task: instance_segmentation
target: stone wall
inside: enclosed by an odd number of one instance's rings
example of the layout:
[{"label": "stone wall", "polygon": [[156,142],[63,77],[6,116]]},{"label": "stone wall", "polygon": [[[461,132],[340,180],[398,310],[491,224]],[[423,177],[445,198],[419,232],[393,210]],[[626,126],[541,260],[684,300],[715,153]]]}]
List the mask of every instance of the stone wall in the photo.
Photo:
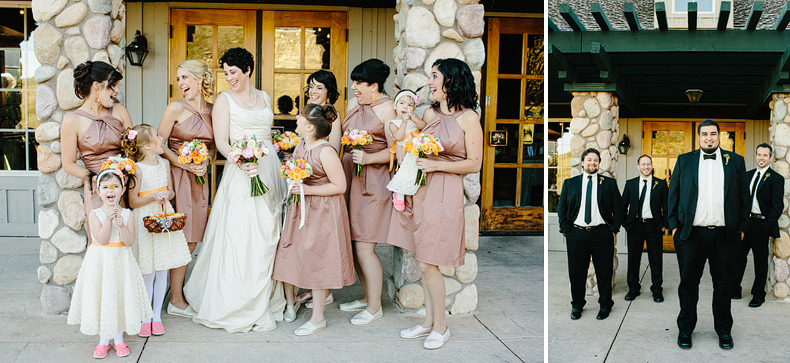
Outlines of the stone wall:
[{"label": "stone wall", "polygon": [[[420,101],[416,112],[419,116],[430,106],[429,90],[426,85],[432,64],[436,59],[455,58],[465,61],[473,72],[479,95],[480,90],[481,68],[485,61],[485,46],[481,38],[485,28],[483,4],[477,4],[478,0],[396,0],[395,31],[396,47],[393,52],[397,78],[396,89],[409,89],[417,91]],[[475,204],[480,195],[479,173],[464,176],[465,208],[465,265],[457,267],[440,267],[444,276],[446,291],[445,307],[450,314],[470,313],[476,308],[478,300],[476,286],[473,282],[477,275],[478,269],[475,252],[478,248],[480,208]],[[394,247],[392,265],[393,277],[387,281],[387,294],[406,309],[418,309],[418,313],[424,314],[424,294],[420,283],[421,275],[417,261],[412,252]]]},{"label": "stone wall", "polygon": [[[601,154],[601,160],[599,166],[599,174],[616,178],[618,152],[617,145],[619,134],[619,105],[617,96],[607,92],[573,92],[573,98],[571,104],[572,120],[570,124],[569,132],[573,134],[570,143],[572,158],[570,162],[571,168],[571,177],[582,174],[581,157],[582,152],[589,148],[596,148]],[[598,296],[598,289],[594,266],[590,262],[586,284],[588,295]],[[612,285],[616,286],[616,272],[619,262],[615,246]]]},{"label": "stone wall", "polygon": [[784,206],[782,214],[779,220],[780,238],[771,238],[769,244],[769,271],[767,285],[767,289],[775,298],[790,301],[788,294],[790,281],[788,277],[788,265],[790,261],[790,237],[789,233],[790,219],[788,215],[788,205],[790,201],[790,167],[787,158],[787,152],[790,145],[790,117],[788,113],[790,101],[790,94],[774,94],[770,103],[771,113],[771,143],[774,149],[774,162],[772,168],[785,178],[784,197],[783,196]]},{"label": "stone wall", "polygon": [[79,64],[89,60],[104,61],[111,64],[123,73],[123,56],[125,7],[120,0],[33,0],[31,5],[34,18],[39,24],[33,35],[35,56],[41,65],[35,72],[35,79],[38,84],[36,92],[36,116],[41,125],[36,129],[35,136],[40,145],[37,149],[38,168],[42,174],[39,179],[36,199],[43,209],[39,214],[39,235],[42,239],[40,251],[39,281],[44,285],[41,297],[43,313],[53,315],[68,311],[72,286],[77,276],[87,245],[87,239],[84,227],[85,217],[82,193],[83,181],[66,173],[61,166],[60,126],[64,113],[80,106],[83,102],[75,95],[73,83],[73,69]]}]

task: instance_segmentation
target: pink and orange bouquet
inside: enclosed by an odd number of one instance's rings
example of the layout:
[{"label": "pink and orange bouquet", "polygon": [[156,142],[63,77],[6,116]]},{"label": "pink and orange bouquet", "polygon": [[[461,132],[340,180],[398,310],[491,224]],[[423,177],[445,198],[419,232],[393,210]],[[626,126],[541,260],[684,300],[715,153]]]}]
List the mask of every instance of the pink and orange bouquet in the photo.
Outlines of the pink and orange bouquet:
[{"label": "pink and orange bouquet", "polygon": [[[429,134],[420,134],[410,138],[405,142],[404,151],[420,158],[424,158],[428,155],[438,155],[439,153],[444,151],[443,147],[439,139]],[[422,170],[418,170],[417,177],[415,181],[415,185],[426,185],[426,178],[425,174]]]},{"label": "pink and orange bouquet", "polygon": [[[361,150],[363,146],[371,144],[373,140],[372,136],[368,134],[366,130],[348,129],[343,134],[341,138],[341,144],[347,146],[352,146],[353,149],[357,150]],[[359,164],[355,164],[354,169],[354,176],[361,176],[361,167]]]},{"label": "pink and orange bouquet", "polygon": [[[294,184],[301,184],[303,180],[309,177],[313,174],[313,170],[310,164],[303,159],[291,159],[286,161],[285,161],[279,171],[281,177],[290,179],[288,180],[289,187]],[[287,200],[290,203],[299,203],[300,199],[300,195],[296,194],[290,194]]]},{"label": "pink and orange bouquet", "polygon": [[[208,150],[206,144],[197,139],[195,139],[187,143],[184,143],[179,149],[178,161],[182,164],[189,164],[187,163],[199,164],[208,159]],[[205,178],[202,176],[196,176],[195,180],[198,185],[205,184]]]},{"label": "pink and orange bouquet", "polygon": [[136,163],[132,160],[130,158],[126,158],[120,155],[116,155],[108,158],[101,166],[100,171],[111,169],[119,170],[124,176],[134,175],[136,170]]},{"label": "pink and orange bouquet", "polygon": [[[253,135],[251,138],[245,137],[238,141],[232,142],[228,154],[228,161],[232,163],[240,165],[244,163],[257,163],[259,159],[269,154],[269,149]],[[260,196],[268,192],[268,188],[263,183],[257,173],[251,177],[251,197],[255,197]]]},{"label": "pink and orange bouquet", "polygon": [[276,152],[292,152],[298,144],[302,141],[295,132],[286,131],[281,134],[273,135],[273,145]]}]

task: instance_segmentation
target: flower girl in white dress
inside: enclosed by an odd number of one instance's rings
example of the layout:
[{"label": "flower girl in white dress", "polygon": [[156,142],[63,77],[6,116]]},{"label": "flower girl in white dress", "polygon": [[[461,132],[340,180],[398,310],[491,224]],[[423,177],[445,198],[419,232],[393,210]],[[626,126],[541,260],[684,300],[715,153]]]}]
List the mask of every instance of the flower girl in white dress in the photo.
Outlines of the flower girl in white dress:
[{"label": "flower girl in white dress", "polygon": [[396,96],[394,102],[394,107],[399,118],[389,121],[388,128],[395,142],[391,150],[391,168],[393,159],[396,154],[399,162],[399,169],[386,187],[393,192],[393,203],[396,210],[403,211],[405,207],[404,195],[414,195],[420,186],[415,183],[418,171],[416,162],[417,156],[404,152],[405,141],[410,137],[418,135],[420,130],[427,124],[417,116],[413,114],[419,99],[415,92],[406,89],[399,92]]}]

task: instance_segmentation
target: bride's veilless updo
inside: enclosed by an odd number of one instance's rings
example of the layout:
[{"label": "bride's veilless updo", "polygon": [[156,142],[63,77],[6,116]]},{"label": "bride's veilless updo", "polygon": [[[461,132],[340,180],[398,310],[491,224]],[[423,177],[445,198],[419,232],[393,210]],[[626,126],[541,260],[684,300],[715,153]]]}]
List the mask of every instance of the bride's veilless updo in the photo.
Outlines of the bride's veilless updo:
[{"label": "bride's veilless updo", "polygon": [[198,60],[185,60],[176,68],[183,70],[201,83],[202,89],[202,96],[205,98],[211,99],[214,94],[215,83],[214,74],[210,66]]},{"label": "bride's veilless updo", "polygon": [[330,104],[324,105],[323,106],[315,104],[308,104],[303,109],[301,115],[311,124],[315,126],[316,130],[316,138],[319,139],[327,137],[331,133],[332,127],[332,123],[338,118],[338,113],[334,106]]},{"label": "bride's veilless updo", "polygon": [[248,70],[251,78],[254,67],[254,60],[252,54],[247,50],[243,48],[238,47],[236,48],[232,48],[226,51],[219,60],[219,64],[221,68],[225,63],[229,66],[235,66],[242,70],[245,74]]},{"label": "bride's veilless updo", "polygon": [[88,61],[77,66],[73,71],[75,93],[79,99],[84,99],[90,95],[93,82],[101,83],[107,80],[107,86],[113,86],[124,77],[108,63],[101,61]]}]

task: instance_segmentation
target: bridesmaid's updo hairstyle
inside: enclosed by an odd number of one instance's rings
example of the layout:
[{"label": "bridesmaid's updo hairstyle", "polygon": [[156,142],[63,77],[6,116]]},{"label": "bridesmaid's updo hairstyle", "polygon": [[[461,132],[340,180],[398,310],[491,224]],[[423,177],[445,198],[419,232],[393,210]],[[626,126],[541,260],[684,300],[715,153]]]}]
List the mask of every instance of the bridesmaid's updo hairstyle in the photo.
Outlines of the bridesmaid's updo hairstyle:
[{"label": "bridesmaid's updo hairstyle", "polygon": [[200,82],[202,87],[202,95],[204,98],[211,99],[214,94],[215,83],[214,74],[210,66],[198,60],[184,60],[177,68],[187,72],[192,77]]},{"label": "bridesmaid's updo hairstyle", "polygon": [[338,113],[334,106],[330,104],[325,105],[309,104],[303,108],[301,115],[311,124],[315,126],[316,132],[316,138],[319,139],[327,137],[331,133],[332,127],[332,123],[338,118]]},{"label": "bridesmaid's updo hairstyle", "polygon": [[154,141],[155,135],[155,131],[152,126],[145,124],[135,125],[133,128],[126,128],[123,134],[121,142],[121,150],[130,158],[136,162],[140,161],[143,157],[142,147],[149,144]]},{"label": "bridesmaid's updo hairstyle", "polygon": [[338,90],[336,78],[332,72],[325,70],[320,70],[308,76],[307,82],[307,86],[305,89],[305,100],[309,100],[309,94],[308,96],[309,88],[310,84],[314,81],[323,84],[327,92],[327,98],[330,104],[334,104],[340,96]]},{"label": "bridesmaid's updo hairstyle", "polygon": [[464,108],[476,109],[478,98],[474,81],[474,78],[470,69],[466,63],[454,58],[447,58],[443,59],[437,59],[433,64],[442,74],[444,78],[443,90],[446,94],[448,107],[457,110]]},{"label": "bridesmaid's updo hairstyle", "polygon": [[236,48],[232,48],[226,51],[219,60],[219,64],[221,68],[225,63],[229,66],[235,66],[242,70],[243,73],[247,73],[248,70],[251,76],[254,69],[254,62],[252,54],[247,50],[243,48],[238,47]]},{"label": "bridesmaid's updo hairstyle", "polygon": [[79,99],[84,99],[90,95],[93,82],[101,83],[107,81],[107,86],[113,86],[119,82],[123,77],[121,73],[116,70],[108,63],[101,61],[88,61],[77,66],[73,71],[75,93]]},{"label": "bridesmaid's updo hairstyle", "polygon": [[384,94],[387,94],[384,89],[384,84],[390,73],[390,69],[389,66],[379,59],[372,58],[365,61],[356,66],[353,70],[350,77],[353,81],[369,83],[369,85],[378,84],[378,91]]}]

